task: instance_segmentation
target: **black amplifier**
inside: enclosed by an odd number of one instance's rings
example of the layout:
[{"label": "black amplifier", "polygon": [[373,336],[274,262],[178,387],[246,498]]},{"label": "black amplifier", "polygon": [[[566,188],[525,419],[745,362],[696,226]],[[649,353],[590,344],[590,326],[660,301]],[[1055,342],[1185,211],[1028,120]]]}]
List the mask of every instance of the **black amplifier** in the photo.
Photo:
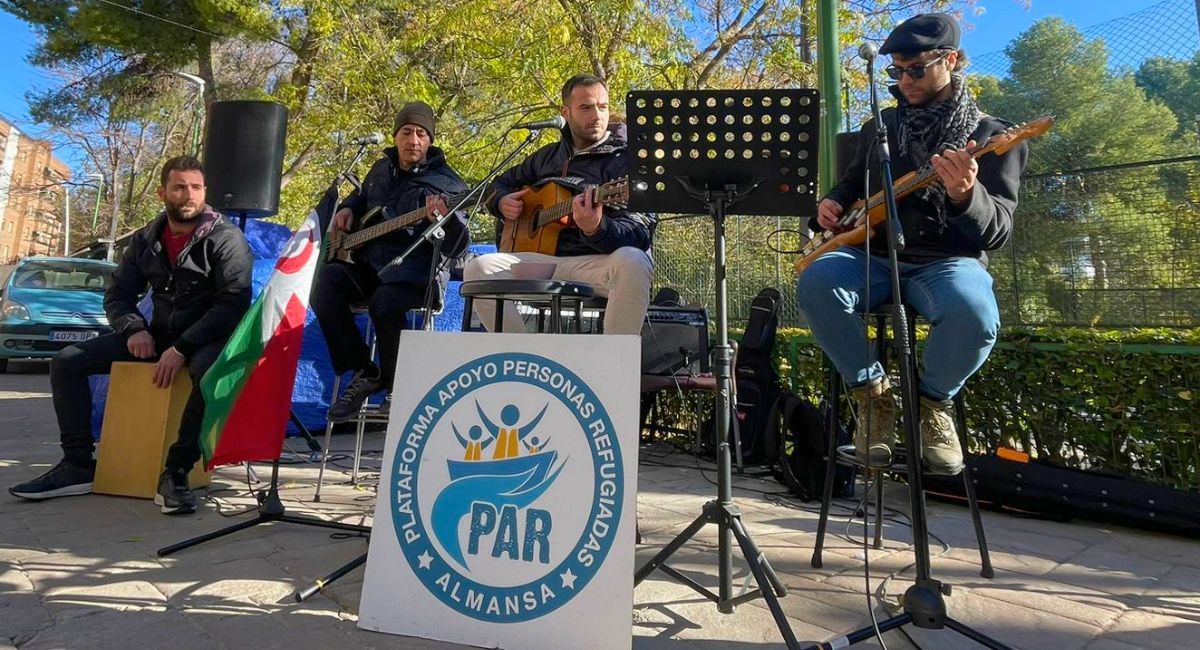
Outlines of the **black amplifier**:
[{"label": "black amplifier", "polygon": [[708,315],[706,309],[693,307],[663,307],[650,305],[642,331],[642,374],[655,375],[696,374],[709,371],[708,333]]}]

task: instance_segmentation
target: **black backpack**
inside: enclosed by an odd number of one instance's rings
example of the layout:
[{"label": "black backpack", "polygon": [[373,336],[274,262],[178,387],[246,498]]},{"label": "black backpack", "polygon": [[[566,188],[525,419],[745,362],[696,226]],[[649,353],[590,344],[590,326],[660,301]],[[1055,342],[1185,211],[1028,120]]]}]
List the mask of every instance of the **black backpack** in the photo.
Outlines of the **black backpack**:
[{"label": "black backpack", "polygon": [[[828,448],[827,418],[830,410],[823,400],[819,409],[809,400],[788,392],[779,397],[769,417],[772,426],[778,433],[772,431],[767,437],[778,440],[777,462],[774,466],[776,479],[804,502],[821,498],[826,475]],[[835,468],[833,498],[853,496],[854,468],[839,464]],[[838,446],[852,444],[852,434],[838,422],[834,437]]]},{"label": "black backpack", "polygon": [[[735,420],[731,420],[731,427],[736,427],[741,446],[742,459],[745,464],[771,465],[779,446],[776,439],[769,436],[769,415],[782,390],[779,377],[772,358],[782,297],[774,288],[763,288],[753,301],[746,329],[738,345],[733,376],[736,391]],[[705,451],[710,454],[715,453],[716,447],[714,422],[710,416],[703,422],[701,432]],[[737,450],[732,448],[734,441],[731,428],[730,443],[734,461],[737,461]]]},{"label": "black backpack", "polygon": [[773,288],[765,288],[753,299],[747,326],[737,348],[734,378],[736,385],[736,413],[743,459],[745,463],[770,465],[774,460],[779,444],[769,434],[770,411],[782,393],[780,379],[774,363],[773,356],[782,298],[779,292]]}]

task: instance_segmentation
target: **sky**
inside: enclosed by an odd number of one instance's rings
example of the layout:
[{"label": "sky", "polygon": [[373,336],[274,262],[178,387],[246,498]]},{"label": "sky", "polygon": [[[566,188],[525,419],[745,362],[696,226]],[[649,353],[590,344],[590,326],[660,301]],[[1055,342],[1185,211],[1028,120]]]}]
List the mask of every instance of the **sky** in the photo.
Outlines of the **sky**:
[{"label": "sky", "polygon": [[969,54],[976,56],[1002,50],[1010,41],[1037,21],[1050,16],[1057,16],[1084,29],[1130,14],[1163,2],[1163,0],[1031,0],[1029,9],[1022,0],[976,0],[975,10],[977,14],[972,16],[970,9],[963,21],[971,24],[971,28],[963,34],[962,44]]},{"label": "sky", "polygon": [[[976,0],[974,10],[965,20],[970,26],[963,36],[963,45],[973,57],[1003,49],[1007,43],[1037,20],[1050,16],[1059,16],[1085,29],[1163,2],[1163,0],[1032,0],[1027,10],[1022,0]],[[36,43],[37,37],[27,24],[0,10],[0,95],[0,115],[15,123],[24,131],[37,135],[40,129],[29,122],[24,96],[29,90],[46,87],[51,82],[42,72],[26,63],[26,59]],[[58,152],[59,157],[76,167],[80,157],[69,152]]]}]

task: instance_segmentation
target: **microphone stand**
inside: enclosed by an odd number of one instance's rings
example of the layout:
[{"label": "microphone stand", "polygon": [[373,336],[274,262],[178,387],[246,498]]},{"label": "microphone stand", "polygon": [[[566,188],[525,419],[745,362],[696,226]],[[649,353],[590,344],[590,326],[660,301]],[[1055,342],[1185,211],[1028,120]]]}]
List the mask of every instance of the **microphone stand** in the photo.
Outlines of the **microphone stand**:
[{"label": "microphone stand", "polygon": [[[919,413],[916,369],[901,289],[898,252],[905,247],[894,189],[886,123],[882,119],[875,78],[875,55],[866,56],[872,113],[877,128],[875,145],[888,220],[887,234],[893,309],[892,316],[893,341],[899,367],[910,503],[916,576],[913,585],[905,591],[902,601],[903,614],[814,646],[822,650],[831,650],[866,641],[907,624],[926,629],[950,629],[988,648],[995,650],[1009,650],[1007,646],[948,616],[944,597],[951,594],[951,586],[932,577],[927,514],[923,483],[921,439],[918,422]],[[865,221],[861,227],[868,228],[869,224]]]},{"label": "microphone stand", "polygon": [[454,214],[473,201],[490,185],[492,180],[515,159],[518,154],[538,138],[539,131],[531,130],[525,140],[496,166],[489,171],[487,175],[454,206],[448,209],[446,215],[439,215],[439,219],[426,229],[417,240],[412,243],[407,249],[380,270],[380,275],[389,268],[400,264],[407,258],[421,245],[427,242],[431,245],[445,237],[444,226]]}]

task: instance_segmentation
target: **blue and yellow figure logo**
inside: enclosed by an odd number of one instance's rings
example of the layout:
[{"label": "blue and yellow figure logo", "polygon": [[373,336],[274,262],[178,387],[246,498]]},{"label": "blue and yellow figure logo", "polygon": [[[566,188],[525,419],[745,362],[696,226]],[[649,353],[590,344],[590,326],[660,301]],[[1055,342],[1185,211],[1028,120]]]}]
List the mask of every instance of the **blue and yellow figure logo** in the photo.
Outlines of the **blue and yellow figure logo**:
[{"label": "blue and yellow figure logo", "polygon": [[408,418],[393,459],[390,480],[393,525],[400,545],[412,570],[431,593],[449,607],[478,620],[501,623],[533,620],[563,606],[585,587],[602,564],[616,534],[624,495],[624,474],[618,440],[607,412],[594,391],[576,374],[552,360],[534,354],[514,353],[486,356],[459,367],[434,384]]}]

